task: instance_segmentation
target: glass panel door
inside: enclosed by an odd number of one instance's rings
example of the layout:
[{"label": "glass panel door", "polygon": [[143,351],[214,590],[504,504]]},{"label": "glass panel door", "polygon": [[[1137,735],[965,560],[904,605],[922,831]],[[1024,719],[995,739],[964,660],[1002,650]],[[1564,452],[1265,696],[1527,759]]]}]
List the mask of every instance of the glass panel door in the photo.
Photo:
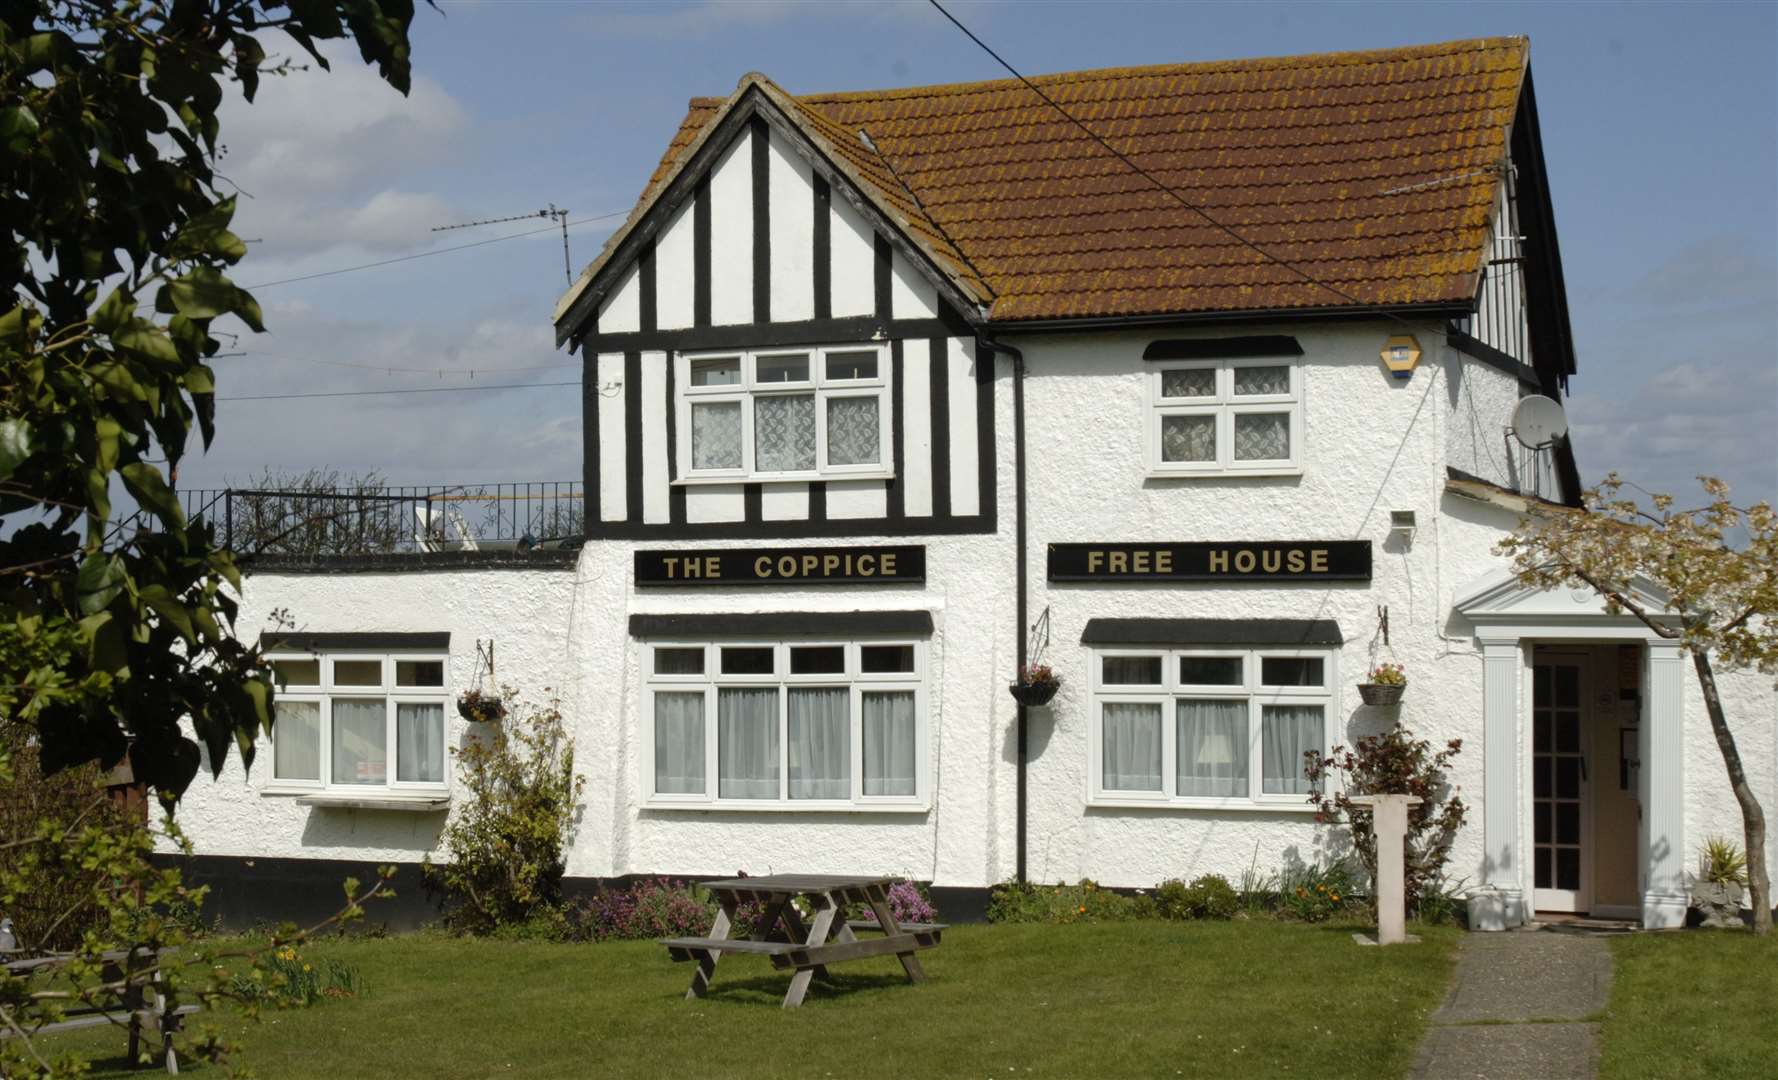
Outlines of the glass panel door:
[{"label": "glass panel door", "polygon": [[1588,788],[1586,730],[1583,714],[1583,666],[1578,662],[1535,663],[1532,716],[1533,722],[1534,910],[1582,913],[1590,908],[1590,822],[1585,820]]}]

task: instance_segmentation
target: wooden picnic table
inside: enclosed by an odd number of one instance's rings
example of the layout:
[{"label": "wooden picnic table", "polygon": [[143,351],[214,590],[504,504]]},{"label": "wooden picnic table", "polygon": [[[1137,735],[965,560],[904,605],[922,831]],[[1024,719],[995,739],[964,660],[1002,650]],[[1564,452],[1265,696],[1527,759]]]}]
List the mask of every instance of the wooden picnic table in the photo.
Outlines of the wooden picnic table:
[{"label": "wooden picnic table", "polygon": [[[128,1059],[135,1065],[143,1035],[151,1031],[159,1037],[161,1053],[167,1073],[178,1074],[178,1064],[173,1039],[183,1016],[200,1008],[196,1005],[179,1006],[172,1000],[157,964],[170,950],[137,949],[101,952],[101,977],[108,982],[126,982],[125,990],[115,996],[116,1006],[72,1004],[66,1009],[66,1019],[34,1029],[33,1034],[50,1033],[112,1023],[126,1027],[128,1035]],[[75,954],[63,952],[41,953],[29,956],[13,952],[0,953],[0,964],[10,976],[25,977],[66,964]],[[146,971],[146,981],[138,981],[137,975]],[[0,1039],[11,1033],[0,1031]],[[116,1014],[121,1011],[128,1019]]]},{"label": "wooden picnic table", "polygon": [[[779,874],[705,882],[720,907],[708,936],[662,939],[674,961],[697,961],[687,999],[704,996],[722,952],[749,953],[768,956],[776,969],[795,968],[782,1006],[787,1009],[799,1007],[814,976],[827,977],[826,965],[874,956],[896,954],[911,983],[926,978],[915,952],[939,945],[944,924],[899,924],[890,908],[886,891],[901,878],[877,876]],[[732,938],[740,906],[751,901],[766,905],[755,938]],[[875,920],[847,921],[843,914],[849,904],[862,904],[875,915]],[[806,897],[814,913],[806,926],[794,900]],[[859,938],[860,931],[881,933],[881,937]]]}]

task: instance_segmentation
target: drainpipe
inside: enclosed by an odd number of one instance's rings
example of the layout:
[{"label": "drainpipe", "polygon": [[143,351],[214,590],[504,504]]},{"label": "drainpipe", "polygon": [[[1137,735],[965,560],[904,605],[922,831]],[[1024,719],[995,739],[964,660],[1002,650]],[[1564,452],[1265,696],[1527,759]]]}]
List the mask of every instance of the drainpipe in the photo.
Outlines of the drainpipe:
[{"label": "drainpipe", "polygon": [[[1016,571],[1017,664],[1020,671],[1028,663],[1028,544],[1024,390],[1025,362],[1021,349],[981,336],[978,340],[988,349],[1008,355],[1013,362]],[[1022,884],[1027,880],[1028,730],[1028,708],[1022,703],[1017,706],[1016,721],[1017,760],[1016,789],[1016,880]]]}]

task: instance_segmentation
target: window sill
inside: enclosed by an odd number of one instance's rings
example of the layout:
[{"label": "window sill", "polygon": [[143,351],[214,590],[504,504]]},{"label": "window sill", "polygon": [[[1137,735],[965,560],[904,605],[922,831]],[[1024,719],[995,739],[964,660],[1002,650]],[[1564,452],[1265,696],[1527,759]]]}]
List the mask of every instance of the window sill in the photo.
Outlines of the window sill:
[{"label": "window sill", "polygon": [[893,469],[869,472],[845,473],[815,473],[758,475],[746,476],[680,477],[670,481],[670,487],[684,487],[756,484],[770,485],[785,484],[806,484],[812,482],[887,481],[896,478]]},{"label": "window sill", "polygon": [[1090,808],[1229,812],[1244,813],[1315,814],[1318,808],[1306,801],[1278,802],[1256,802],[1244,799],[1217,800],[1205,799],[1109,798],[1101,796],[1089,798],[1086,805]]},{"label": "window sill", "polygon": [[1298,467],[1272,467],[1245,469],[1216,469],[1172,470],[1149,468],[1146,479],[1157,480],[1220,479],[1231,478],[1295,477],[1304,475],[1306,469]]},{"label": "window sill", "polygon": [[683,811],[717,813],[831,813],[860,814],[921,814],[929,811],[930,803],[859,803],[809,800],[793,802],[735,800],[711,802],[645,800],[641,805],[641,809],[652,811]]},{"label": "window sill", "polygon": [[447,809],[451,803],[449,793],[369,792],[361,794],[310,790],[266,789],[262,793],[269,796],[295,796],[295,803],[300,806],[389,810],[411,812],[429,812]]}]

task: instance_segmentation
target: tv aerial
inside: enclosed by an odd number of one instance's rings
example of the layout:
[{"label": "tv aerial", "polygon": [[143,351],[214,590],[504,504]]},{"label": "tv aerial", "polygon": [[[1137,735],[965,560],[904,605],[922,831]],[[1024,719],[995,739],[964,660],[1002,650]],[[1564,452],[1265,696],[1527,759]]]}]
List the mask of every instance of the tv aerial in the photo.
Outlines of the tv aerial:
[{"label": "tv aerial", "polygon": [[556,208],[552,201],[547,208],[531,213],[443,226],[433,227],[430,231],[434,232],[449,231],[495,224],[508,223],[534,219],[550,219],[558,222],[561,229],[565,276],[571,286],[573,282],[572,264],[570,253],[568,231],[568,208]]},{"label": "tv aerial", "polygon": [[1552,398],[1541,395],[1532,395],[1520,399],[1512,414],[1510,429],[1514,437],[1525,447],[1532,450],[1546,449],[1568,432],[1568,424],[1563,407]]}]

